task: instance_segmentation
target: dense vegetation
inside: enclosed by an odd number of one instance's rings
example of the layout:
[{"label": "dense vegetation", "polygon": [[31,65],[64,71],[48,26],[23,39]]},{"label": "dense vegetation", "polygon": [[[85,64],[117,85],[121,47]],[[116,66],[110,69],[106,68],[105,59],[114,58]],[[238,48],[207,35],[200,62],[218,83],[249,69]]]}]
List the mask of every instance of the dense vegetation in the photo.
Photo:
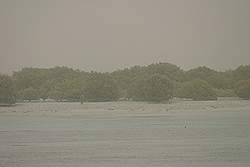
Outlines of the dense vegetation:
[{"label": "dense vegetation", "polygon": [[128,97],[132,98],[133,100],[144,101],[151,101],[158,102],[167,101],[173,97],[173,85],[172,81],[168,79],[165,75],[155,74],[147,76],[145,76],[139,77],[141,78],[136,78],[135,80],[129,88],[128,93]]},{"label": "dense vegetation", "polygon": [[188,98],[195,100],[216,100],[218,96],[237,96],[246,99],[250,99],[250,65],[241,66],[236,69],[223,72],[219,72],[206,67],[200,67],[185,71],[181,69],[177,66],[169,63],[158,63],[145,66],[136,66],[108,73],[86,72],[65,67],[56,67],[48,69],[34,68],[25,68],[20,71],[14,72],[12,76],[0,75],[0,103],[12,103],[16,100],[45,100],[52,99],[58,101],[115,101],[119,99],[162,102],[167,101],[173,97]]},{"label": "dense vegetation", "polygon": [[105,74],[100,73],[96,73],[92,72],[88,77],[86,81],[86,84],[83,92],[82,92],[86,101],[97,101],[95,102],[102,101],[115,101],[118,99],[119,95],[118,88],[110,74],[104,73]]},{"label": "dense vegetation", "polygon": [[14,85],[11,77],[4,75],[0,75],[0,104],[5,104],[9,105],[15,103],[15,96]]},{"label": "dense vegetation", "polygon": [[177,89],[176,94],[177,97],[184,98],[189,98],[195,100],[217,100],[217,96],[215,92],[211,86],[204,80],[198,79],[193,79],[195,80],[188,81],[183,83],[179,89]]},{"label": "dense vegetation", "polygon": [[235,91],[238,96],[244,99],[250,99],[250,79],[246,80],[243,80],[238,82],[235,87],[236,91]]}]

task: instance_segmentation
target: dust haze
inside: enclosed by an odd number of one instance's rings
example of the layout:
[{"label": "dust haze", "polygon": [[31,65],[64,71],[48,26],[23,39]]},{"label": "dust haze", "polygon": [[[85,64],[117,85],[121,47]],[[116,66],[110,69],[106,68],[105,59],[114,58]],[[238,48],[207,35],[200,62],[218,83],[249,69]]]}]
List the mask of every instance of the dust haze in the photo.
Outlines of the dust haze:
[{"label": "dust haze", "polygon": [[178,167],[182,166],[191,167],[250,167],[250,13],[250,0],[0,0],[0,167],[56,167],[90,167],[162,167],[169,166]]},{"label": "dust haze", "polygon": [[0,21],[1,25],[0,32],[0,73],[10,73],[14,70],[19,70],[24,67],[40,67],[67,66],[84,70],[111,71],[118,69],[135,65],[144,65],[157,62],[169,62],[188,69],[203,65],[220,70],[234,68],[241,64],[250,64],[250,35],[249,31],[250,27],[250,1],[246,0],[162,0],[155,1],[151,0],[107,0],[103,1],[99,0],[44,0],[40,1],[36,0],[0,0]]}]

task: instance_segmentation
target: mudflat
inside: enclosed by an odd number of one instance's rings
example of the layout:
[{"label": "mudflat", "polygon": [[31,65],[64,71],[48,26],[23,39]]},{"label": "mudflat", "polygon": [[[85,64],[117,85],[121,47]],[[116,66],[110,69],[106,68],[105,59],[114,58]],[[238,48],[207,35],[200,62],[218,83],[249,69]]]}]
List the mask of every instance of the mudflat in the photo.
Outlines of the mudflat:
[{"label": "mudflat", "polygon": [[190,101],[177,101],[170,104],[154,104],[138,102],[123,102],[89,103],[82,104],[76,103],[25,103],[10,107],[0,107],[0,166],[3,167],[60,167],[118,167],[159,167],[172,166],[198,167],[202,166],[209,167],[222,166],[229,167],[231,166],[250,167],[250,101],[242,100],[219,100],[217,101],[198,102]]}]

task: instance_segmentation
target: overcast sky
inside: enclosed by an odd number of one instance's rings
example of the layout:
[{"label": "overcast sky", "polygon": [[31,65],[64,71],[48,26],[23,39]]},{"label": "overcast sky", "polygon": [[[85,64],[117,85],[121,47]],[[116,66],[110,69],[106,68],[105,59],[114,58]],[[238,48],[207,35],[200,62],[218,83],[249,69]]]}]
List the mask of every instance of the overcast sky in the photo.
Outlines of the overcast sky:
[{"label": "overcast sky", "polygon": [[40,67],[67,66],[84,70],[110,71],[134,65],[143,65],[158,62],[169,62],[178,65],[184,69],[188,69],[202,65],[221,70],[233,68],[241,64],[250,64],[250,0],[0,0],[0,72],[5,73],[10,73],[14,70],[19,70],[23,67]]}]

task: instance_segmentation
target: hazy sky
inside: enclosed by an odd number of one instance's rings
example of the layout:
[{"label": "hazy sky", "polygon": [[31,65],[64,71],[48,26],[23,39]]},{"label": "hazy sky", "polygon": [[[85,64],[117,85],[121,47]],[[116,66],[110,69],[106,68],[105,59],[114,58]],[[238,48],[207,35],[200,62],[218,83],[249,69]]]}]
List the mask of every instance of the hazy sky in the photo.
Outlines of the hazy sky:
[{"label": "hazy sky", "polygon": [[14,70],[18,70],[24,67],[50,67],[63,65],[84,70],[111,71],[120,68],[128,67],[134,65],[143,65],[161,61],[162,62],[169,62],[187,69],[201,65],[206,65],[212,68],[223,70],[236,67],[241,64],[250,64],[250,0],[0,0],[0,72],[9,73]]}]

